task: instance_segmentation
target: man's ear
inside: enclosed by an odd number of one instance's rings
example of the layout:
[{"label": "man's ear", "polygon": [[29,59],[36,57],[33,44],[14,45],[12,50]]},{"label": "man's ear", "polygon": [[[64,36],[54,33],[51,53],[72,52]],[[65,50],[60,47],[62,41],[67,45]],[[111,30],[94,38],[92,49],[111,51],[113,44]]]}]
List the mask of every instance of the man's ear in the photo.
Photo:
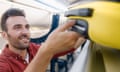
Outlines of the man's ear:
[{"label": "man's ear", "polygon": [[7,34],[4,30],[3,32],[1,32],[2,37],[7,40]]}]

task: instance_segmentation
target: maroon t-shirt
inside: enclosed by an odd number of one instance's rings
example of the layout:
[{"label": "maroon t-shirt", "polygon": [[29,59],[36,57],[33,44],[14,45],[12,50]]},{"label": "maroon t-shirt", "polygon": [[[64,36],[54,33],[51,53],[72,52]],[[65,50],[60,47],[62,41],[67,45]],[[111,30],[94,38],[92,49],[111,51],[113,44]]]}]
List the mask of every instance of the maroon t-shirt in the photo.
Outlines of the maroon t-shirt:
[{"label": "maroon t-shirt", "polygon": [[[23,60],[21,56],[9,50],[8,45],[6,45],[6,46],[2,52],[0,56],[0,72],[23,72],[27,66],[29,64],[24,60]],[[41,46],[33,43],[30,43],[30,46],[28,50],[29,54],[29,62],[31,62],[31,61],[37,52],[37,51],[40,47]],[[57,57],[63,55],[64,55],[69,52],[73,52],[75,50],[73,49],[71,50],[63,53],[57,54],[53,57]]]}]

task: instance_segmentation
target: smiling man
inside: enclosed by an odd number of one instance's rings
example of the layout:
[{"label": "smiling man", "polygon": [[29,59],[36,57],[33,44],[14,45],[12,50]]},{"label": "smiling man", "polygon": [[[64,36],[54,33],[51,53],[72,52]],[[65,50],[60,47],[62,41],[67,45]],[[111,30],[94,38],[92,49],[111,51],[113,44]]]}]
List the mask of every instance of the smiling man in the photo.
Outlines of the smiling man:
[{"label": "smiling man", "polygon": [[[40,45],[35,44],[30,42],[30,33],[29,29],[30,27],[26,19],[25,20],[25,15],[23,11],[19,9],[14,9],[14,8],[6,11],[3,15],[1,19],[1,23],[2,33],[3,38],[7,40],[8,42],[5,47],[0,56],[0,72],[45,72],[47,67],[50,62],[50,61],[54,56],[58,56],[66,54],[69,52],[73,51],[76,49],[73,47],[76,47],[81,44],[84,40],[84,38],[80,35],[75,32],[71,31],[65,31],[74,25],[74,21],[70,21],[63,25],[59,27],[53,32],[52,32],[44,43]],[[79,38],[79,42],[78,40]]]}]

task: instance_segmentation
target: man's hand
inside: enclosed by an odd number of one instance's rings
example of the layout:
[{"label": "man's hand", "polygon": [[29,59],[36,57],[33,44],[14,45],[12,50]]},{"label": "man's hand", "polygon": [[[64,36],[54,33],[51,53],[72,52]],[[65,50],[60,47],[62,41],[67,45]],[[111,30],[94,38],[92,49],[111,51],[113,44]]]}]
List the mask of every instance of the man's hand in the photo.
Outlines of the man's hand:
[{"label": "man's hand", "polygon": [[45,49],[46,47],[49,52],[54,54],[62,52],[67,51],[74,47],[75,47],[79,46],[77,45],[80,44],[80,39],[78,43],[78,40],[81,36],[77,33],[73,31],[65,31],[67,30],[75,24],[75,21],[71,20],[72,21],[69,21],[65,24],[64,24],[59,27],[54,31],[53,31],[43,45],[46,46]]},{"label": "man's hand", "polygon": [[84,37],[80,37],[77,41],[74,47],[75,48],[79,48],[81,44],[82,45],[86,40]]}]

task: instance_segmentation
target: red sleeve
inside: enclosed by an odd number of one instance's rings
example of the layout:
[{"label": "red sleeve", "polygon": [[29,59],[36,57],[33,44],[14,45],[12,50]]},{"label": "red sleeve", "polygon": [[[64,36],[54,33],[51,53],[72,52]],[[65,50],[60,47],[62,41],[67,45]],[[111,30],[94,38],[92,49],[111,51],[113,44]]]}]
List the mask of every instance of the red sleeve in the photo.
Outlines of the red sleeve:
[{"label": "red sleeve", "polygon": [[71,50],[60,53],[59,53],[53,56],[55,57],[52,58],[56,58],[60,56],[66,55],[67,53],[71,53],[75,51],[75,48],[72,48]]}]

